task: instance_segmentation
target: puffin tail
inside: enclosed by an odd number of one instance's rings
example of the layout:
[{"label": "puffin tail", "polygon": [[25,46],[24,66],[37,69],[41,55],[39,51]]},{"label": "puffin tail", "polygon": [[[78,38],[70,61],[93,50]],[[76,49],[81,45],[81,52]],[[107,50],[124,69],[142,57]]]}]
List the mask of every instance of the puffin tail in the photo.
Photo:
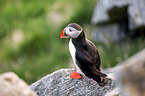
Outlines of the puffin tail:
[{"label": "puffin tail", "polygon": [[101,74],[97,75],[93,75],[92,78],[94,80],[98,83],[98,85],[103,87],[104,86],[109,83],[108,82],[108,81],[106,77],[107,77],[107,75],[103,73],[100,75]]},{"label": "puffin tail", "polygon": [[101,78],[101,82],[97,82],[99,85],[103,87],[104,86],[109,83],[108,82],[108,81],[106,77],[99,77]]},{"label": "puffin tail", "polygon": [[103,87],[104,86],[109,83],[108,82],[108,81],[106,77],[108,76],[106,74],[101,72],[103,75],[102,77],[100,74],[100,77],[101,81],[97,83],[99,84],[99,85]]}]

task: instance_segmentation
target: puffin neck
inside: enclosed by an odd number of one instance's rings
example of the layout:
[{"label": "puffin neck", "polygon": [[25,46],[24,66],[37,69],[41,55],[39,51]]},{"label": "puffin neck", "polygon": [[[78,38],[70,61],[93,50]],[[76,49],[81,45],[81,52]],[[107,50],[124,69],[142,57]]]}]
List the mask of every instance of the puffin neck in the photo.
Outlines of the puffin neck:
[{"label": "puffin neck", "polygon": [[75,46],[85,46],[86,41],[85,38],[84,30],[82,30],[82,31],[78,37],[76,38],[72,38],[72,41]]}]

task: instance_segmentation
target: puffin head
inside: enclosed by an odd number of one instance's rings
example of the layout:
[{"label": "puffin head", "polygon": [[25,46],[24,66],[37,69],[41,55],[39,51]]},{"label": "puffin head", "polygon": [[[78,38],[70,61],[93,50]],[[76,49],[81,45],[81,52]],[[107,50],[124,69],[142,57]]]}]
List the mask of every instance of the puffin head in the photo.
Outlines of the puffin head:
[{"label": "puffin head", "polygon": [[60,38],[69,38],[69,37],[73,38],[77,38],[83,30],[83,28],[79,25],[75,23],[72,23],[70,24],[62,30],[61,35],[60,33]]}]

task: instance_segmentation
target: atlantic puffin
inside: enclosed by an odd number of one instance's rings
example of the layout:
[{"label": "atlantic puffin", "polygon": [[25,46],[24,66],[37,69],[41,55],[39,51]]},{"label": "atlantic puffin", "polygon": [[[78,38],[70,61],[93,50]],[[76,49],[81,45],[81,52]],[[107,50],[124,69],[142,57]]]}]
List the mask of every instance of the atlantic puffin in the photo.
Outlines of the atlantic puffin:
[{"label": "atlantic puffin", "polygon": [[79,25],[75,23],[72,23],[65,27],[60,34],[60,38],[69,38],[70,36],[69,46],[69,50],[72,57],[74,63],[76,67],[76,71],[72,72],[73,73],[69,76],[73,79],[79,79],[83,76],[86,76],[95,81],[101,86],[105,86],[107,83],[107,78],[106,80],[107,75],[103,73],[102,74],[101,61],[100,56],[98,51],[95,45],[90,41],[86,38],[85,39],[85,34],[83,28]]}]

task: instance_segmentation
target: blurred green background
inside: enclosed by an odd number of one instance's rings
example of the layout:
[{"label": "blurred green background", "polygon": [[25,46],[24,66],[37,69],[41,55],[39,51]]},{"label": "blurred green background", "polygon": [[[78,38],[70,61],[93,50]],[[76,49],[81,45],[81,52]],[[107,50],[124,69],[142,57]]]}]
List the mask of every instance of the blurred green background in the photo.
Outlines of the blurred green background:
[{"label": "blurred green background", "polygon": [[[15,73],[29,84],[30,84],[38,80],[42,77],[55,71],[62,68],[68,68],[72,67],[71,63],[72,63],[71,57],[68,48],[68,39],[60,39],[59,36],[60,33],[64,27],[73,22],[78,23],[83,27],[86,32],[86,37],[91,40],[91,33],[94,27],[90,23],[91,18],[95,7],[97,2],[96,0],[0,0],[0,73],[11,71],[15,72]],[[110,42],[106,43],[96,43],[101,55],[102,63],[103,68],[112,67],[118,63],[126,59],[145,47],[143,43],[144,42],[143,38],[138,38],[133,40],[126,40],[127,44],[124,45],[120,44],[115,44]]]}]

